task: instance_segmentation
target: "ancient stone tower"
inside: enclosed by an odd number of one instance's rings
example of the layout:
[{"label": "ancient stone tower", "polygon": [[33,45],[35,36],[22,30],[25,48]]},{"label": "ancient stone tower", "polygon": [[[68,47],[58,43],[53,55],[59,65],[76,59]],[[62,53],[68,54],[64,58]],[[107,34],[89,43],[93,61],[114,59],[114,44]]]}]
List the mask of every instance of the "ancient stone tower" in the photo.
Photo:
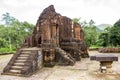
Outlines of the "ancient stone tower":
[{"label": "ancient stone tower", "polygon": [[75,62],[80,60],[82,58],[89,57],[87,50],[87,48],[84,41],[84,33],[81,27],[78,23],[74,23],[70,18],[63,16],[56,12],[53,5],[50,5],[50,6],[43,10],[37,22],[33,32],[30,36],[26,37],[23,44],[21,49],[17,50],[17,53],[15,54],[14,55],[8,64],[5,68],[3,72],[7,74],[15,73],[16,74],[25,75],[31,73],[37,69],[39,65],[39,55],[42,55],[41,59],[42,63],[41,65],[46,66],[54,66],[55,64],[66,65],[74,65]]}]

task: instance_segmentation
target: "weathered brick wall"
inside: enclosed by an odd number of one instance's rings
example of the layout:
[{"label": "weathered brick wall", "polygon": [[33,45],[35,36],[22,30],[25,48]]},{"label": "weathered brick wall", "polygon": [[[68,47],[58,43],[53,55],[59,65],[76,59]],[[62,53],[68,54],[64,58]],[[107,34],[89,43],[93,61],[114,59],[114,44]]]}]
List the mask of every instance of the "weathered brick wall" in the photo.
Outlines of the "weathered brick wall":
[{"label": "weathered brick wall", "polygon": [[[55,43],[56,45],[60,43],[58,42],[69,42],[74,40],[79,41],[83,41],[84,39],[84,34],[82,30],[80,25],[76,23],[73,22],[70,18],[63,16],[58,13],[56,13],[56,12],[53,5],[49,6],[48,8],[44,9],[39,18],[38,19],[38,20],[35,27],[32,35],[28,37],[30,38],[28,39],[27,37],[26,42],[27,40],[26,44],[29,48],[30,47],[38,46],[38,43]],[[37,40],[40,38],[41,36],[41,40]],[[36,37],[39,36],[39,38]],[[40,41],[42,42],[39,42]]]}]

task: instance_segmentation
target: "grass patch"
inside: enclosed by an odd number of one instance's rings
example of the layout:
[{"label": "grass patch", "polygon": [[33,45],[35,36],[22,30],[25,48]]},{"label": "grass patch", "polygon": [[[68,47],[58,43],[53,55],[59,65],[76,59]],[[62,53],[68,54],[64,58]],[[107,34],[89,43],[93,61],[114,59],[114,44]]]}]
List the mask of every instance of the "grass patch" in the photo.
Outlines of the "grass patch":
[{"label": "grass patch", "polygon": [[102,48],[120,48],[120,46],[115,46],[117,47],[109,46],[105,47],[101,46],[93,45],[89,47],[89,49],[93,49]]},{"label": "grass patch", "polygon": [[91,49],[102,48],[102,46],[99,46],[93,45],[89,47]]},{"label": "grass patch", "polygon": [[16,50],[14,49],[10,50],[9,48],[0,48],[0,55],[3,55],[12,54],[16,53]]}]

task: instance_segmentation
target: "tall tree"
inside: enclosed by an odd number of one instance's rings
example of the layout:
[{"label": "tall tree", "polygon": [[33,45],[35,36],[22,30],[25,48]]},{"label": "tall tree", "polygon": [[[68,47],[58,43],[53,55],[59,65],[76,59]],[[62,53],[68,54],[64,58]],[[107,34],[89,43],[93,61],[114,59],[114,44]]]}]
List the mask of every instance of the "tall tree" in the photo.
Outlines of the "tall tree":
[{"label": "tall tree", "polygon": [[117,21],[116,21],[112,28],[110,30],[110,42],[112,46],[120,46],[120,19]]},{"label": "tall tree", "polygon": [[[12,18],[8,12],[6,12],[6,13],[1,16],[3,16],[2,21],[5,21],[5,25],[8,27],[12,21],[13,20],[13,16]],[[8,36],[9,40],[9,47],[11,51],[12,49],[11,38],[9,34]],[[10,34],[10,32],[7,33]],[[11,30],[10,29],[10,31],[11,31]]]},{"label": "tall tree", "polygon": [[99,37],[99,40],[102,40],[102,44],[101,45],[105,47],[107,47],[109,44],[109,36],[107,32],[103,32],[105,33],[101,33]]},{"label": "tall tree", "polygon": [[119,20],[115,22],[114,27],[119,27],[120,29],[120,18]]},{"label": "tall tree", "polygon": [[96,26],[94,24],[96,23],[91,19],[89,22],[89,26],[91,27]]},{"label": "tall tree", "polygon": [[7,25],[7,26],[11,24],[14,20],[17,20],[13,17],[9,15],[11,14],[7,12],[1,16],[3,17],[2,20],[3,21],[5,21],[5,25]]}]

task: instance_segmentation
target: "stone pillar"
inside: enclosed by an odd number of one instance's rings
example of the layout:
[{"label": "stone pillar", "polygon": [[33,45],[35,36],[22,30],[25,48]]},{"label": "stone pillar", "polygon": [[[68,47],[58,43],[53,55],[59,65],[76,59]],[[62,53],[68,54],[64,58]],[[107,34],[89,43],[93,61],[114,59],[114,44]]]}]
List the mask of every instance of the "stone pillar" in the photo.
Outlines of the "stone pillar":
[{"label": "stone pillar", "polygon": [[48,22],[47,20],[43,22],[42,25],[43,29],[42,27],[42,42],[45,43],[49,44],[50,42],[51,37],[51,33],[49,23],[50,25],[49,20]]},{"label": "stone pillar", "polygon": [[59,42],[59,31],[58,24],[54,23],[51,23],[51,37],[52,41],[51,41],[54,46],[58,46]]},{"label": "stone pillar", "polygon": [[57,38],[56,33],[57,30],[56,29],[56,24],[54,23],[52,23],[52,33],[51,31],[52,35],[51,36],[52,40],[52,44],[55,45],[56,45],[56,36]]},{"label": "stone pillar", "polygon": [[75,26],[74,24],[74,38],[78,41],[80,41],[81,37],[80,38],[81,35],[80,30],[80,26],[76,24]]},{"label": "stone pillar", "polygon": [[106,73],[112,73],[113,72],[112,69],[112,65],[113,61],[101,61],[100,64],[100,70],[102,70],[102,67],[105,66],[106,68]]}]

